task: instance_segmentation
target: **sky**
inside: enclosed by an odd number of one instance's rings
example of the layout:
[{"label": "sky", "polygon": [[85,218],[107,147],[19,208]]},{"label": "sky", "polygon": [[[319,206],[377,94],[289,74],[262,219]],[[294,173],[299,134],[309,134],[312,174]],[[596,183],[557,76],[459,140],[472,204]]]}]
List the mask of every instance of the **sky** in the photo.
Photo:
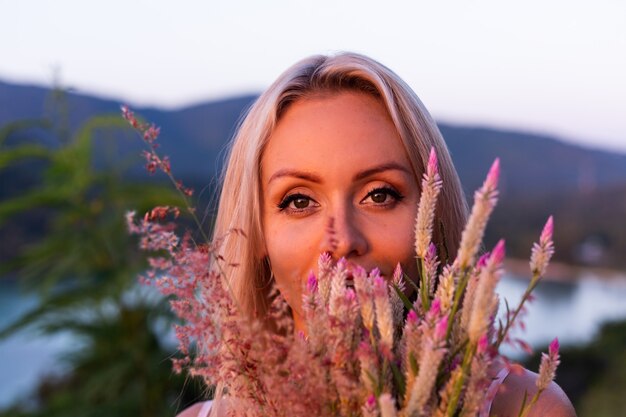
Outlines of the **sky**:
[{"label": "sky", "polygon": [[50,86],[56,78],[63,86],[140,106],[177,108],[208,100],[262,91],[286,68],[307,55],[348,50],[368,55],[394,70],[414,89],[437,120],[450,123],[489,126],[553,135],[579,144],[626,153],[626,2],[619,0],[530,0],[522,1],[486,0],[415,0],[411,1],[329,0],[304,1],[288,0],[169,1],[165,0],[0,0],[0,80]]}]

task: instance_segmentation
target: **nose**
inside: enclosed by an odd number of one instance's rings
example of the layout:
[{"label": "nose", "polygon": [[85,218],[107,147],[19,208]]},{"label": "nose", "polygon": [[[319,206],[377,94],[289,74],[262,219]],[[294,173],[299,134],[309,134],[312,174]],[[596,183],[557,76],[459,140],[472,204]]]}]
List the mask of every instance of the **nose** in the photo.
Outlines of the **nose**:
[{"label": "nose", "polygon": [[328,218],[324,237],[321,250],[323,252],[329,252],[332,257],[336,260],[342,258],[351,259],[364,255],[369,249],[368,241],[354,220],[353,214],[346,210],[337,210],[333,215]]}]

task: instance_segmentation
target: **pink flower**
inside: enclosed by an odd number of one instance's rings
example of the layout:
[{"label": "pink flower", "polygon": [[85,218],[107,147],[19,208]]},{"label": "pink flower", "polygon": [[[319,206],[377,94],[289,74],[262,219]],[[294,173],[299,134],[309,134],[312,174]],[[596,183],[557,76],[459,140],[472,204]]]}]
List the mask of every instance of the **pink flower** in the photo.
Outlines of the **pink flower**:
[{"label": "pink flower", "polygon": [[540,238],[540,244],[545,245],[549,244],[547,243],[551,241],[552,241],[553,231],[553,216],[549,216],[549,217],[542,231]]},{"label": "pink flower", "polygon": [[505,243],[504,239],[500,239],[494,248],[491,253],[490,259],[496,264],[501,264],[504,258],[505,254]]},{"label": "pink flower", "polygon": [[166,174],[170,174],[171,172],[171,164],[168,156],[165,156],[161,162],[160,166],[162,171],[166,173]]},{"label": "pink flower", "polygon": [[441,311],[441,303],[439,299],[435,298],[432,303],[430,309],[428,313],[429,316],[433,318],[438,317]]},{"label": "pink flower", "polygon": [[434,147],[431,147],[429,157],[427,168],[427,172],[429,176],[433,176],[438,173],[438,162],[436,154]]},{"label": "pink flower", "polygon": [[474,204],[467,222],[463,231],[455,265],[460,269],[464,270],[474,264],[476,254],[481,244],[486,226],[488,220],[497,202],[497,187],[499,176],[499,159],[496,159],[493,164],[481,188],[474,193]]},{"label": "pink flower", "polygon": [[415,225],[415,247],[416,253],[419,258],[424,259],[427,253],[429,244],[431,241],[435,210],[438,196],[442,186],[442,182],[437,170],[437,159],[433,148],[431,151],[429,161],[421,183],[422,188]]},{"label": "pink flower", "polygon": [[550,260],[554,252],[554,248],[552,239],[553,227],[553,219],[550,215],[544,227],[540,237],[539,243],[534,243],[531,253],[530,266],[532,272],[537,278],[543,276],[545,273]]},{"label": "pink flower", "polygon": [[559,355],[559,351],[560,345],[557,337],[550,343],[549,348],[549,355],[554,356],[555,356]]},{"label": "pink flower", "polygon": [[311,271],[308,277],[307,284],[307,291],[312,294],[316,292],[317,292],[318,287],[318,283],[316,278],[313,272]]},{"label": "pink flower", "polygon": [[374,276],[374,284],[373,288],[374,296],[374,301],[376,312],[376,322],[381,338],[381,348],[383,351],[390,352],[393,347],[394,341],[394,327],[391,303],[389,297],[386,283],[376,269],[371,273],[377,272]]},{"label": "pink flower", "polygon": [[490,256],[490,252],[487,252],[480,256],[480,257],[477,262],[477,268],[481,268],[485,266]]},{"label": "pink flower", "polygon": [[556,337],[549,345],[549,354],[542,353],[542,357],[539,372],[539,376],[536,382],[536,386],[540,392],[546,389],[554,379],[556,374],[556,370],[560,362],[559,353],[559,343]]},{"label": "pink flower", "polygon": [[121,108],[124,119],[128,121],[134,129],[138,127],[138,122],[134,114],[129,108],[128,106],[122,104]]},{"label": "pink flower", "polygon": [[445,315],[436,323],[435,328],[435,339],[439,341],[444,340],[446,335],[448,324],[448,317],[449,316]]},{"label": "pink flower", "polygon": [[[496,202],[500,160],[495,160],[483,185],[475,196],[475,206],[463,236],[458,263],[444,266],[439,277],[437,249],[431,240],[435,202],[441,185],[436,152],[431,148],[425,173],[416,230],[416,248],[429,285],[423,289],[430,305],[417,303],[408,312],[403,324],[403,301],[376,268],[369,273],[359,266],[351,267],[344,258],[334,262],[332,253],[336,243],[333,219],[329,219],[323,255],[319,258],[317,276],[312,270],[308,275],[302,299],[306,331],[295,331],[292,312],[276,286],[270,288],[268,316],[261,316],[261,310],[251,308],[246,315],[230,291],[229,276],[220,269],[244,261],[219,254],[222,237],[210,242],[196,242],[189,233],[180,239],[175,233],[176,225],[167,219],[178,216],[178,208],[157,206],[136,222],[132,212],[127,215],[128,228],[141,236],[141,247],[158,253],[151,257],[143,278],[171,298],[171,309],[186,324],[175,328],[184,359],[174,361],[175,371],[186,369],[210,383],[220,382],[226,385],[229,395],[241,399],[251,417],[286,415],[295,417],[324,414],[332,407],[334,415],[373,417],[443,414],[447,409],[459,415],[476,415],[477,404],[483,401],[487,367],[496,354],[494,318],[498,300],[495,290],[505,253],[504,240],[499,241],[492,251],[475,262],[487,220]],[[162,170],[172,178],[169,159],[158,155],[155,150],[160,128],[141,124],[127,106],[122,106],[122,114],[150,146],[144,155],[151,171]],[[559,342],[555,339],[542,359],[537,385],[541,392],[553,380],[559,360]],[[548,258],[552,250],[553,221],[550,216],[533,253],[535,261]],[[405,396],[401,399],[395,379],[397,369],[405,376]],[[399,265],[394,272],[392,283],[403,288],[402,273]],[[266,332],[263,328],[266,318],[276,324],[277,332]],[[451,311],[457,287],[461,310]],[[192,191],[177,181],[176,188],[189,196]],[[465,350],[474,357],[464,358],[464,346],[477,348]],[[438,284],[436,296],[428,281]],[[465,286],[458,285],[461,279],[468,279]],[[232,229],[236,235],[244,234],[240,229]],[[346,285],[351,276],[354,287]]]},{"label": "pink flower", "polygon": [[160,133],[160,128],[155,126],[154,124],[153,124],[144,131],[143,138],[146,142],[151,143],[155,141],[158,137]]},{"label": "pink flower", "polygon": [[484,185],[493,190],[497,188],[498,183],[500,174],[500,162],[499,158],[496,158],[493,163],[489,171]]},{"label": "pink flower", "polygon": [[480,354],[487,352],[487,351],[489,347],[489,340],[486,334],[483,334],[479,339],[477,346],[477,352]]}]

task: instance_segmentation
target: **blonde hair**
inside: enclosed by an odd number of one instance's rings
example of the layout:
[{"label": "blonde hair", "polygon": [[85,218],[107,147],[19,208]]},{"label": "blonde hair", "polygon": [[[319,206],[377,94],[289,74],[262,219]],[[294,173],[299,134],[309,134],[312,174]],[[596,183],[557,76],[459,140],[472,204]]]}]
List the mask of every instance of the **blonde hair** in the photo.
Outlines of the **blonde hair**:
[{"label": "blonde hair", "polygon": [[[467,214],[467,208],[459,179],[439,129],[415,93],[392,71],[370,58],[355,53],[342,53],[331,56],[312,56],[297,63],[285,71],[256,101],[241,124],[233,140],[223,174],[222,188],[213,235],[214,239],[223,239],[219,250],[226,263],[238,264],[225,270],[232,292],[242,313],[251,316],[264,317],[267,307],[270,271],[264,257],[264,239],[262,231],[260,161],[270,136],[287,107],[298,100],[313,95],[346,91],[360,91],[378,98],[385,106],[398,132],[409,159],[418,184],[427,164],[430,148],[434,147],[438,157],[440,174],[444,184],[438,203],[433,240],[438,248],[440,257],[451,259],[455,256]],[[246,238],[232,231],[244,231]]]}]

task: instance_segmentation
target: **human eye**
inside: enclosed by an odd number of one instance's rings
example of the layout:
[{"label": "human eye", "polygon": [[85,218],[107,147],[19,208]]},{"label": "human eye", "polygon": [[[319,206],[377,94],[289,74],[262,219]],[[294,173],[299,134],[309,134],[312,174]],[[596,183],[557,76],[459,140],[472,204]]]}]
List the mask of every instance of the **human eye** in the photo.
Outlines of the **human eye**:
[{"label": "human eye", "polygon": [[318,203],[310,197],[304,194],[300,193],[296,193],[285,196],[282,200],[278,205],[279,211],[298,212],[303,212],[318,206]]},{"label": "human eye", "polygon": [[364,199],[360,203],[378,205],[380,206],[391,205],[402,200],[405,197],[393,188],[388,186],[384,186],[380,187],[377,187],[368,192]]}]

